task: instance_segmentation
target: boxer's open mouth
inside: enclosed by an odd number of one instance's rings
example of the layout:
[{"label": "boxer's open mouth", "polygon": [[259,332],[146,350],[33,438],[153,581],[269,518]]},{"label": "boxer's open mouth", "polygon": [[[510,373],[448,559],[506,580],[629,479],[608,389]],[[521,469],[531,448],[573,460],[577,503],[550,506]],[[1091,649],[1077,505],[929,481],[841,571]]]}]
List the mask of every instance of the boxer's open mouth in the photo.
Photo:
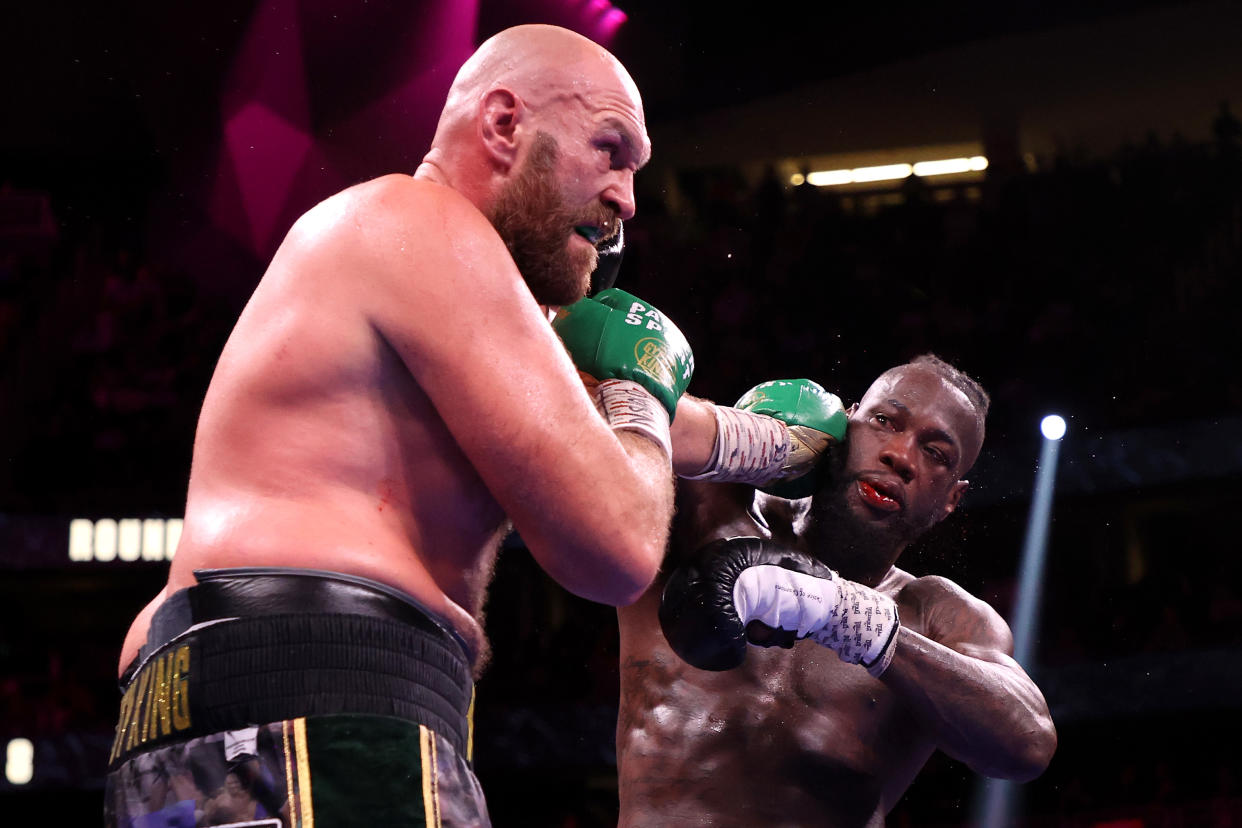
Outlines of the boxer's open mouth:
[{"label": "boxer's open mouth", "polygon": [[902,507],[900,496],[896,491],[877,481],[858,480],[857,487],[860,495],[865,504],[884,511],[899,511]]}]

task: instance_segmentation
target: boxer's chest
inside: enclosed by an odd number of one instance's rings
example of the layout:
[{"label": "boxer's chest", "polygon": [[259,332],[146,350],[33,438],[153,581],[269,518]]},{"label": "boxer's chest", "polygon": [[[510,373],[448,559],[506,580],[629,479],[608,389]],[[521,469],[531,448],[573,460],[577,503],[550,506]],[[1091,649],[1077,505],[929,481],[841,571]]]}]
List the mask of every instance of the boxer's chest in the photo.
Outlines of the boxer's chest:
[{"label": "boxer's chest", "polygon": [[744,668],[749,692],[744,714],[755,750],[766,746],[789,760],[846,767],[864,776],[879,775],[887,764],[897,761],[910,749],[925,738],[909,709],[895,694],[859,666],[840,662],[835,653],[804,639],[791,650],[751,650]]}]

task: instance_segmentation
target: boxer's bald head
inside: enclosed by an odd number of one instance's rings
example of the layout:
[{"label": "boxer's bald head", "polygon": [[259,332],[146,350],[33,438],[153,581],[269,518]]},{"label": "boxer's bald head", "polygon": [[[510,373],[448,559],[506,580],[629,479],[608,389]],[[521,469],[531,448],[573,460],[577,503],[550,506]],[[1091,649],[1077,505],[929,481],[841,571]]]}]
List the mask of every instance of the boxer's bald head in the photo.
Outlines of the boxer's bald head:
[{"label": "boxer's bald head", "polygon": [[[432,153],[454,151],[456,142],[469,141],[490,96],[497,94],[510,96],[522,113],[547,118],[588,114],[603,109],[613,109],[639,133],[632,136],[640,167],[650,154],[641,97],[635,83],[621,63],[609,51],[577,33],[555,26],[530,24],[504,30],[485,41],[460,69],[449,91],[432,146]],[[556,111],[570,106],[570,112]]]},{"label": "boxer's bald head", "polygon": [[650,150],[641,99],[633,80],[614,55],[583,36],[552,25],[523,25],[503,31],[483,43],[461,68],[451,86],[432,146],[416,176],[451,186],[472,201],[492,222],[536,298],[543,304],[569,304],[584,295],[597,260],[597,247],[610,241],[623,221],[636,213],[633,174],[648,161]]},{"label": "boxer's bald head", "polygon": [[460,69],[450,89],[437,134],[437,142],[445,126],[463,118],[472,118],[480,98],[494,88],[506,88],[523,98],[530,107],[541,107],[558,98],[592,98],[600,94],[630,99],[636,115],[642,120],[641,98],[634,82],[620,62],[607,50],[590,40],[569,30],[553,26],[532,24],[514,27],[501,32],[484,42]]},{"label": "boxer's bald head", "polygon": [[878,398],[909,374],[925,373],[936,377],[949,393],[949,398],[939,406],[946,416],[957,421],[954,431],[960,436],[960,455],[955,472],[959,478],[971,469],[978,457],[984,440],[986,418],[990,405],[990,397],[977,381],[953,365],[930,353],[918,356],[910,362],[887,369],[871,386],[857,408],[862,408],[870,398]]}]

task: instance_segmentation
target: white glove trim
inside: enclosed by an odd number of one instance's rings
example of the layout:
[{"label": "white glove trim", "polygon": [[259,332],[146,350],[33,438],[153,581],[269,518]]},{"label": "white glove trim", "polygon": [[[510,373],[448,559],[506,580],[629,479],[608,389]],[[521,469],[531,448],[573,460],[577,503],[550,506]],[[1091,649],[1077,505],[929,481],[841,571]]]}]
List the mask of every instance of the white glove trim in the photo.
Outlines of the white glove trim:
[{"label": "white glove trim", "polygon": [[733,593],[734,605],[743,626],[755,619],[770,627],[794,632],[799,639],[830,624],[840,598],[839,579],[824,579],[774,565],[765,564],[746,568],[740,573],[734,584]]},{"label": "white glove trim", "polygon": [[837,577],[822,578],[772,565],[766,564],[747,568],[738,576],[733,589],[734,605],[743,626],[755,619],[770,627],[794,632],[799,639],[807,637],[836,652],[843,662],[863,665],[873,677],[879,677],[891,663],[895,649],[896,635],[900,622],[896,604],[892,598],[864,585]]}]

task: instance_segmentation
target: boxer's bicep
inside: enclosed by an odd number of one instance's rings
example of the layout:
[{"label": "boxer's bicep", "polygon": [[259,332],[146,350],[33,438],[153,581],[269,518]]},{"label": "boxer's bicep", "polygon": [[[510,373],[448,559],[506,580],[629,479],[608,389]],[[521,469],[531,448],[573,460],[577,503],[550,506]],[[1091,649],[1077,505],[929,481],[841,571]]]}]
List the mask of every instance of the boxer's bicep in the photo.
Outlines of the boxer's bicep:
[{"label": "boxer's bicep", "polygon": [[607,584],[633,567],[634,588],[641,588],[654,573],[657,560],[633,561],[634,557],[649,557],[629,550],[634,539],[657,532],[653,516],[666,523],[670,506],[659,501],[659,488],[670,488],[668,462],[656,444],[637,435],[613,434],[596,411],[567,355],[544,319],[525,312],[531,300],[516,291],[508,301],[497,301],[491,312],[478,316],[477,309],[447,308],[444,317],[463,332],[460,340],[421,342],[410,369],[435,405],[454,438],[544,568],[567,588],[583,596],[608,601],[626,601]]},{"label": "boxer's bicep", "polygon": [[458,216],[455,223],[429,227],[418,243],[415,257],[386,263],[369,311],[380,334],[392,345],[428,397],[467,458],[547,571],[567,588],[589,598],[609,602],[628,600],[653,576],[671,504],[666,460],[661,460],[664,472],[641,450],[629,452],[599,416],[567,354],[523,282],[504,247],[482,217]]},{"label": "boxer's bicep", "polygon": [[921,582],[936,581],[938,588],[933,597],[925,606],[924,613],[927,620],[927,637],[965,656],[1011,668],[1021,669],[1013,658],[1014,646],[1013,635],[1007,623],[994,608],[946,579],[936,578],[922,578]]},{"label": "boxer's bicep", "polygon": [[897,654],[881,680],[907,698],[934,735],[938,748],[983,775],[1029,781],[1043,771],[1055,748],[1056,737],[1046,701],[1038,687],[1012,655],[1013,645],[1009,627],[994,609],[947,580],[933,576],[920,578],[903,589],[913,592],[903,596],[913,628],[901,629]]}]

